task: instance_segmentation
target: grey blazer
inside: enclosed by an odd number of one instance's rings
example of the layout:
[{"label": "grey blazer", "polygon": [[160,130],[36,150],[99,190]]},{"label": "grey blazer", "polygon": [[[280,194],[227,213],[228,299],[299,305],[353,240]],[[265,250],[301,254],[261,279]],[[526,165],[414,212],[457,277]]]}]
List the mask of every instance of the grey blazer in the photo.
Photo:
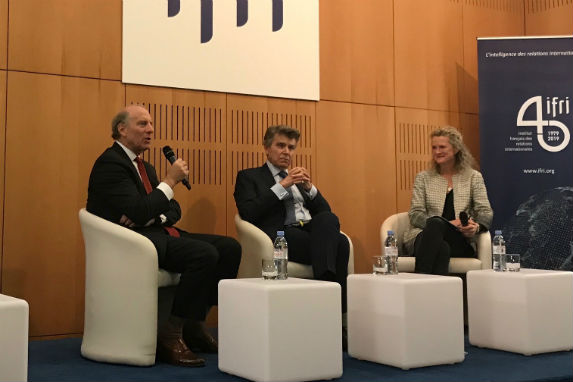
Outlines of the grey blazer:
[{"label": "grey blazer", "polygon": [[[411,205],[409,212],[410,228],[404,233],[403,242],[408,255],[413,255],[413,248],[415,239],[425,226],[427,218],[442,215],[448,186],[447,180],[434,170],[427,170],[417,174],[414,182]],[[454,208],[457,217],[461,211],[466,211],[474,221],[489,229],[493,218],[493,211],[489,202],[485,185],[481,173],[472,169],[468,169],[453,176]],[[470,242],[475,250],[475,244],[473,238]]]}]

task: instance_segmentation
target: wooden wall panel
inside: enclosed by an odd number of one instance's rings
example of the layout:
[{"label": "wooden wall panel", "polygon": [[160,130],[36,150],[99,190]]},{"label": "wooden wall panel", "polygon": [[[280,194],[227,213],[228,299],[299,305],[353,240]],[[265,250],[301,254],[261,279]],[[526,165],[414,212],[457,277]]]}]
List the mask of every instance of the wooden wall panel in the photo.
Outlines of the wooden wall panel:
[{"label": "wooden wall panel", "polygon": [[0,0],[0,69],[7,69],[7,58],[8,36],[8,0]]},{"label": "wooden wall panel", "polygon": [[525,4],[525,34],[531,36],[554,35],[573,35],[573,0],[523,0]]},{"label": "wooden wall panel", "polygon": [[122,0],[17,0],[10,3],[8,68],[14,70],[109,79],[121,79]]},{"label": "wooden wall panel", "polygon": [[321,99],[361,103],[390,105],[394,105],[393,30],[393,0],[329,0],[320,2],[320,53]]},{"label": "wooden wall panel", "polygon": [[460,106],[461,89],[462,83],[459,77],[459,69],[463,64],[462,2],[458,0],[400,0],[394,2],[395,70],[396,106],[449,111],[458,111]]},{"label": "wooden wall panel", "polygon": [[410,207],[412,189],[415,175],[419,172],[428,168],[431,158],[430,133],[435,129],[444,125],[450,125],[459,129],[464,137],[464,141],[474,156],[479,152],[479,133],[477,129],[477,116],[457,113],[414,109],[396,108],[396,173],[398,185],[397,198],[398,211],[407,211]]},{"label": "wooden wall panel", "polygon": [[458,128],[462,131],[464,143],[468,148],[476,161],[476,168],[479,169],[480,157],[480,143],[479,120],[479,116],[475,114],[468,114],[464,113],[460,115],[460,120]]},{"label": "wooden wall panel", "polygon": [[[2,164],[0,167],[0,201],[4,201],[4,174],[5,168],[4,164],[6,159],[5,154],[5,135],[6,99],[7,77],[7,71],[0,71],[0,155],[2,159]],[[3,235],[0,234],[0,293],[3,291],[2,284],[3,280],[2,276],[3,262]],[[0,203],[0,233],[3,232],[4,215],[3,213],[4,203]]]},{"label": "wooden wall panel", "polygon": [[394,121],[393,108],[387,107],[322,101],[318,103],[317,116],[317,155],[318,167],[314,182],[328,200],[334,212],[340,217],[341,229],[351,237],[354,247],[356,273],[371,272],[371,256],[379,255],[381,250],[379,231],[381,224],[385,218],[396,212],[396,185]]},{"label": "wooden wall panel", "polygon": [[8,78],[3,257],[2,278],[2,292],[26,300],[30,305],[30,336],[80,333],[83,329],[84,267],[84,252],[78,217],[79,208],[85,207],[89,174],[95,159],[110,143],[110,118],[124,103],[123,85],[116,82],[14,72],[8,72]]},{"label": "wooden wall panel", "polygon": [[162,152],[162,146],[170,145],[178,157],[182,157],[189,165],[190,171],[189,181],[192,187],[190,191],[180,184],[175,189],[175,197],[182,207],[182,219],[177,225],[181,228],[192,232],[226,234],[226,172],[227,154],[225,146],[227,141],[226,128],[226,95],[222,93],[212,93],[208,92],[127,85],[126,90],[126,104],[140,104],[148,107],[154,122],[154,140],[151,149],[143,155],[156,167],[160,180],[165,175],[168,163]]},{"label": "wooden wall panel", "polygon": [[523,0],[464,0],[463,13],[463,25],[464,53],[463,68],[459,67],[459,77],[462,82],[463,93],[461,100],[461,111],[468,113],[478,113],[478,94],[477,37],[519,36],[524,34],[524,5]]},{"label": "wooden wall panel", "polygon": [[233,196],[236,176],[237,172],[243,169],[260,166],[266,161],[263,145],[263,137],[267,127],[279,124],[286,124],[301,131],[301,136],[293,160],[293,166],[303,166],[309,170],[312,176],[316,176],[317,171],[315,158],[316,148],[316,141],[315,102],[235,95],[229,95],[227,102],[227,170],[226,174],[227,184],[227,227],[229,234],[236,236],[236,231],[234,225],[234,216],[237,212]]}]

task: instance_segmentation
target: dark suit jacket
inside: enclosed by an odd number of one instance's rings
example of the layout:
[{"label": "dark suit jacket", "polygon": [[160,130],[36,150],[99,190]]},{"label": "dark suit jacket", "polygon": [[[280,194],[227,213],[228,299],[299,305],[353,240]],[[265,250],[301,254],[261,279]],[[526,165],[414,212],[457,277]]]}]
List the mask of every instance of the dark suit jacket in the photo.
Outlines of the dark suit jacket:
[{"label": "dark suit jacket", "polygon": [[[274,239],[277,231],[283,229],[286,213],[284,202],[278,198],[274,192],[270,189],[276,182],[272,175],[271,171],[266,163],[261,167],[248,169],[240,171],[237,175],[234,194],[235,201],[241,218],[255,225],[261,229],[272,239]],[[308,198],[306,192],[302,192],[305,201],[304,205],[309,211],[311,216],[320,212],[326,211],[330,211],[330,206],[319,191],[313,201]]]},{"label": "dark suit jacket", "polygon": [[[144,163],[153,191],[148,194],[134,165],[125,152],[118,144],[114,143],[110,148],[106,149],[95,162],[90,175],[88,192],[87,211],[119,225],[120,216],[125,215],[137,225],[133,230],[149,238],[155,246],[160,260],[165,254],[167,237],[161,225],[159,216],[163,214],[168,219],[164,225],[171,226],[181,218],[181,210],[179,205],[174,199],[169,200],[162,191],[156,188],[159,183],[155,170],[148,162]],[[155,224],[148,227],[142,226],[155,217]]]}]

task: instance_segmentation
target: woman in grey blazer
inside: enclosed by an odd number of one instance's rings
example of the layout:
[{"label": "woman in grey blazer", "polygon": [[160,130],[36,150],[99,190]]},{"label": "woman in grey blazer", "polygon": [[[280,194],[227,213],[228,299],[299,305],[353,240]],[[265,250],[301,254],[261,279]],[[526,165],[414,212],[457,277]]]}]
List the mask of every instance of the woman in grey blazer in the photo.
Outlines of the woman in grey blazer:
[{"label": "woman in grey blazer", "polygon": [[[440,127],[431,133],[432,165],[430,169],[417,174],[414,184],[411,205],[409,212],[410,226],[404,235],[404,243],[409,254],[416,257],[415,272],[448,275],[449,257],[475,257],[475,235],[482,231],[488,230],[492,221],[493,215],[481,173],[473,169],[474,160],[464,143],[460,132],[452,126]],[[462,224],[459,217],[461,212],[469,217],[466,225]]]}]

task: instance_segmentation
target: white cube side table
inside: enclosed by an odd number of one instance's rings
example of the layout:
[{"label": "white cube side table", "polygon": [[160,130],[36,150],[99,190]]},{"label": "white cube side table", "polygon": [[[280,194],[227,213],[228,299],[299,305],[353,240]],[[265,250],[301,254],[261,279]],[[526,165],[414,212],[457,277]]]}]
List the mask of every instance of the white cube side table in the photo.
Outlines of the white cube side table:
[{"label": "white cube side table", "polygon": [[330,282],[292,278],[285,280],[266,280],[254,279],[232,279],[219,281],[218,298],[219,370],[256,381],[302,381],[337,378],[342,375],[342,333],[340,284]]},{"label": "white cube side table", "polygon": [[406,369],[425,366],[456,363],[464,361],[464,343],[462,281],[459,277],[442,276],[408,273],[393,275],[355,274],[348,276],[348,318],[349,354],[353,357]]},{"label": "white cube side table", "polygon": [[0,294],[0,381],[26,381],[28,368],[28,350],[29,308],[28,303],[24,300]]},{"label": "white cube side table", "polygon": [[531,269],[522,269],[518,272],[495,272],[491,270],[475,270],[467,273],[469,341],[473,345],[529,355],[547,352],[569,350],[573,349],[573,272]]}]

